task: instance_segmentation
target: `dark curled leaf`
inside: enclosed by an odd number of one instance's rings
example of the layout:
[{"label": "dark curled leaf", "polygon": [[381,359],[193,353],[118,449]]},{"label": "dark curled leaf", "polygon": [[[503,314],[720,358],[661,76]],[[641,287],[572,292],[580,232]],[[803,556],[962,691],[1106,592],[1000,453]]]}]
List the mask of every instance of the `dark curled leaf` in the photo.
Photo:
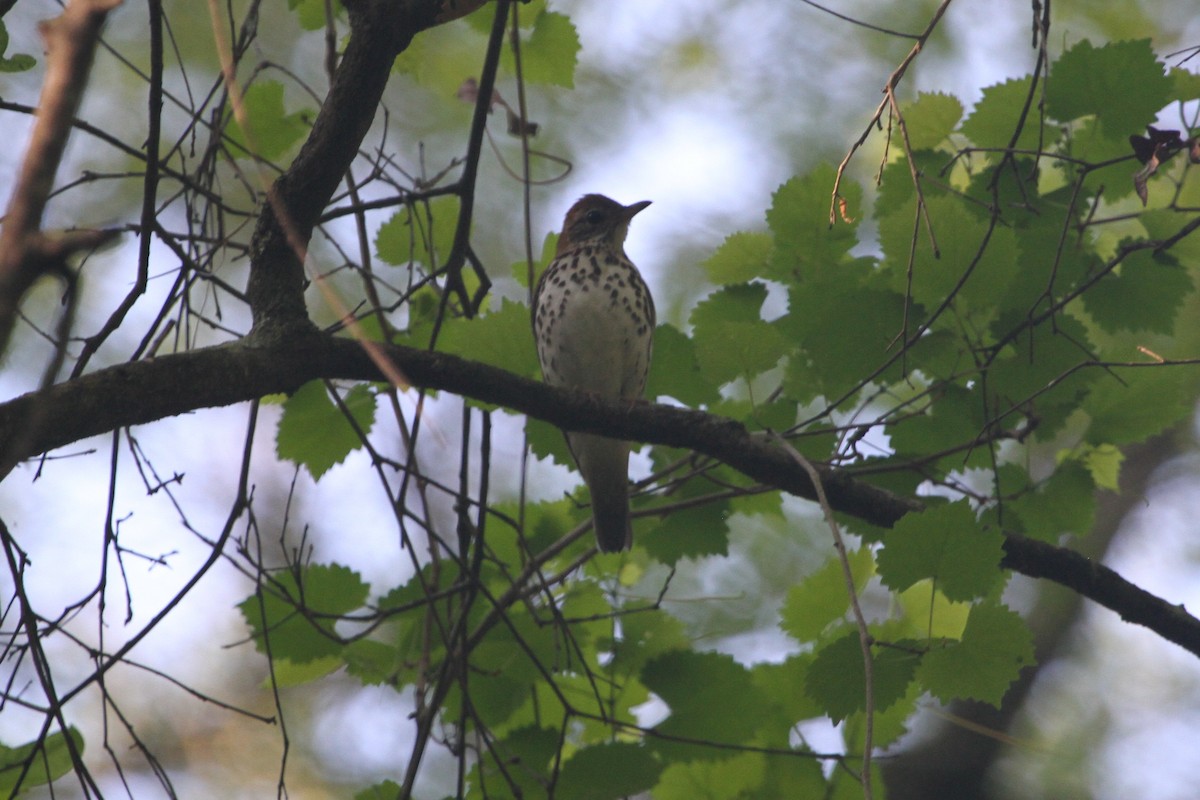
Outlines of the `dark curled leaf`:
[{"label": "dark curled leaf", "polygon": [[1143,205],[1148,203],[1147,180],[1157,172],[1158,166],[1186,146],[1190,146],[1190,156],[1195,163],[1200,154],[1197,150],[1194,140],[1183,141],[1177,130],[1159,130],[1151,126],[1147,126],[1148,136],[1130,135],[1129,140],[1135,156],[1144,166],[1134,174],[1133,178],[1135,190]]}]

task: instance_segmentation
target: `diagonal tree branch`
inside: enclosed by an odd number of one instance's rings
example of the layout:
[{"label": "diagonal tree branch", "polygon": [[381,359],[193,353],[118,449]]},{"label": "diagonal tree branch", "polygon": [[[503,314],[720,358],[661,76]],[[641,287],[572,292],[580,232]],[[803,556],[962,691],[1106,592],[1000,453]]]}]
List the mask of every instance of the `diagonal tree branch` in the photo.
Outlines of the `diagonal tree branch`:
[{"label": "diagonal tree branch", "polygon": [[[380,381],[385,378],[359,343],[309,330],[276,343],[262,344],[256,335],[234,343],[109,368],[0,404],[0,440],[6,465],[124,426],[141,424],[205,408],[247,401],[272,393],[289,392],[316,378]],[[699,411],[649,404],[628,405],[549,386],[485,365],[447,354],[392,345],[383,351],[417,388],[445,391],[518,411],[568,430],[600,433],[648,443],[687,448],[718,459],[756,481],[810,500],[817,496],[811,479],[785,450],[736,421]],[[1200,656],[1200,619],[1131,583],[1112,570],[1073,551],[1008,532],[1002,566],[1066,586]],[[825,466],[820,475],[832,509],[877,526],[890,527],[904,515],[925,507],[919,499],[897,495]]]}]

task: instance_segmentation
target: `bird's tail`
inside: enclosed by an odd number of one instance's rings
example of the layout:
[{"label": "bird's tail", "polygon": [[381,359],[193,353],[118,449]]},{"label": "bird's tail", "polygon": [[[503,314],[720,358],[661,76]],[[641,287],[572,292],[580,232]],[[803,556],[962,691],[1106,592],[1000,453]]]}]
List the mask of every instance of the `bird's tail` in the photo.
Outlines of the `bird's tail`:
[{"label": "bird's tail", "polygon": [[590,491],[595,532],[599,549],[603,552],[616,552],[630,547],[632,543],[632,532],[630,520],[628,475],[629,443],[589,434],[571,434],[568,439],[581,473]]}]

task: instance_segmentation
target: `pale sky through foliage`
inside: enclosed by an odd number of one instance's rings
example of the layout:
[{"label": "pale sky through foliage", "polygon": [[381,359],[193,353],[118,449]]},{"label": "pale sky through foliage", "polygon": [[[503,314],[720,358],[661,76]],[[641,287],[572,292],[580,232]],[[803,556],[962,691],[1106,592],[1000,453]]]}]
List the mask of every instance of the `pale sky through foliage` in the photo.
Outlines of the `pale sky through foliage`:
[{"label": "pale sky through foliage", "polygon": [[[642,268],[666,316],[680,323],[707,286],[698,263],[732,231],[759,228],[777,184],[822,160],[835,163],[861,132],[879,97],[879,87],[910,45],[882,35],[846,36],[846,24],[801,3],[775,0],[662,2],[553,2],[576,22],[583,44],[574,97],[531,97],[531,111],[552,143],[572,142],[575,169],[564,183],[534,190],[532,231],[535,254],[570,202],[584,192],[601,191],[626,203],[647,198],[654,203],[633,225],[626,249]],[[1187,798],[1195,780],[1189,761],[1200,719],[1200,664],[1174,646],[1092,606],[1069,654],[1042,675],[1029,715],[1017,731],[1031,746],[1002,763],[996,779],[1012,787],[1012,797]],[[81,471],[65,461],[19,468],[0,488],[0,503],[16,535],[33,528],[47,532],[29,543],[33,600],[53,608],[72,601],[95,580],[109,474],[94,456]],[[266,663],[245,641],[246,629],[236,609],[252,582],[222,565],[185,601],[174,626],[159,628],[136,654],[138,660],[219,697],[250,697],[266,676]],[[410,746],[409,697],[332,678],[292,723],[293,764],[315,754],[334,781],[394,774],[394,755]],[[288,523],[297,531],[308,525],[316,560],[348,563],[377,585],[393,586],[412,570],[397,548],[389,508],[380,507],[375,486],[361,484],[365,453],[349,456],[360,469],[336,467],[317,484],[301,471]],[[1200,553],[1194,543],[1196,457],[1179,458],[1131,520],[1108,561],[1134,582],[1191,610],[1200,609]],[[917,90],[950,92],[970,104],[985,86],[1031,70],[1027,3],[997,7],[963,2],[952,7],[944,31],[910,71],[902,97]],[[208,537],[220,529],[234,488],[246,408],[213,409],[133,431],[139,443],[164,468],[187,470],[175,491],[191,525]],[[114,502],[124,545],[151,557],[173,552],[165,566],[126,556],[136,622],[150,619],[206,555],[203,543],[181,531],[176,513],[160,494],[147,498],[142,476],[126,468]],[[738,580],[757,580],[758,565],[734,536],[734,555],[680,571],[671,591],[681,599],[671,610],[709,634],[713,648],[768,661],[787,641],[761,606],[762,637],[725,640],[720,633],[721,614],[752,613],[737,604]],[[146,685],[145,724],[220,729],[224,715],[155,678],[114,672],[114,680]],[[276,412],[270,409],[259,418],[254,481],[259,500],[287,503],[292,466],[271,462]],[[486,164],[489,180],[479,224],[513,224],[520,186]],[[458,448],[458,405],[433,405],[425,420],[439,435],[426,441],[428,461]],[[571,486],[574,476],[562,467],[530,461],[531,491],[549,499]],[[524,257],[517,236],[497,236],[488,266],[507,282],[509,264]],[[497,463],[519,463],[521,427],[498,415]],[[133,243],[98,258],[84,278],[100,286],[133,251]],[[17,709],[0,716],[0,740],[25,741],[34,717]],[[120,592],[110,589],[106,646],[123,638],[125,606]],[[9,359],[0,380],[5,397],[32,386],[37,378]],[[423,780],[428,793],[454,777],[443,754],[430,752]],[[851,173],[868,182],[877,169],[882,139],[877,136],[858,155]],[[19,2],[9,27],[15,41],[30,29],[24,22],[50,8]],[[802,569],[813,554],[781,538],[779,562]],[[199,796],[221,778],[196,774],[180,781],[184,796]],[[245,797],[268,796],[274,787],[269,771],[246,783]],[[65,174],[107,154],[101,149],[75,148]],[[887,15],[886,25],[912,30],[927,12]],[[1064,753],[1082,765],[1073,781],[1053,764]],[[838,11],[871,20],[876,4],[860,1]],[[75,634],[96,642],[95,617],[82,614]],[[496,477],[496,491],[516,492],[516,467]],[[1200,40],[1200,23],[1189,18],[1177,41]],[[15,147],[0,156],[0,181],[11,177]],[[88,219],[82,224],[120,224],[137,219],[134,206],[121,219]],[[156,715],[159,693],[174,711],[168,724]],[[1085,757],[1077,752],[1097,724],[1100,738]],[[31,86],[27,76],[0,77],[0,94],[10,95],[8,80]],[[723,609],[690,601],[699,595],[725,598]],[[354,516],[321,516],[324,507],[355,508]],[[257,725],[260,742],[275,742],[276,730]],[[112,436],[86,443],[107,456]],[[70,652],[81,673],[91,668],[76,649]],[[1179,42],[1153,42],[1161,58]],[[510,281],[496,287],[509,298],[519,296]],[[431,151],[453,152],[454,143],[438,142]],[[793,519],[812,513],[797,500]],[[101,53],[97,69],[109,69],[112,57]],[[304,75],[323,87],[319,68]],[[8,578],[0,579],[0,598],[9,595]],[[55,304],[59,298],[44,291],[38,301]],[[879,50],[846,52],[847,43]],[[386,97],[400,99],[398,79]],[[112,31],[128,42],[137,31]],[[83,331],[100,323],[84,315]],[[89,744],[101,737],[84,726]],[[132,97],[142,84],[124,83]],[[266,700],[255,712],[272,713]]]}]

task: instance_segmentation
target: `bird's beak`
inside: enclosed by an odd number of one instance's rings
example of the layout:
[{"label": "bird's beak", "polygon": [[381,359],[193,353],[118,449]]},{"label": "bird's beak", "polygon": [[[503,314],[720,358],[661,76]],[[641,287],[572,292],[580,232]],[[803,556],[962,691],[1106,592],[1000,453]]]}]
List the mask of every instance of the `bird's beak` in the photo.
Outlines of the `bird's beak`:
[{"label": "bird's beak", "polygon": [[624,207],[624,210],[622,215],[624,220],[627,221],[650,205],[652,202],[647,200],[634,203]]}]

